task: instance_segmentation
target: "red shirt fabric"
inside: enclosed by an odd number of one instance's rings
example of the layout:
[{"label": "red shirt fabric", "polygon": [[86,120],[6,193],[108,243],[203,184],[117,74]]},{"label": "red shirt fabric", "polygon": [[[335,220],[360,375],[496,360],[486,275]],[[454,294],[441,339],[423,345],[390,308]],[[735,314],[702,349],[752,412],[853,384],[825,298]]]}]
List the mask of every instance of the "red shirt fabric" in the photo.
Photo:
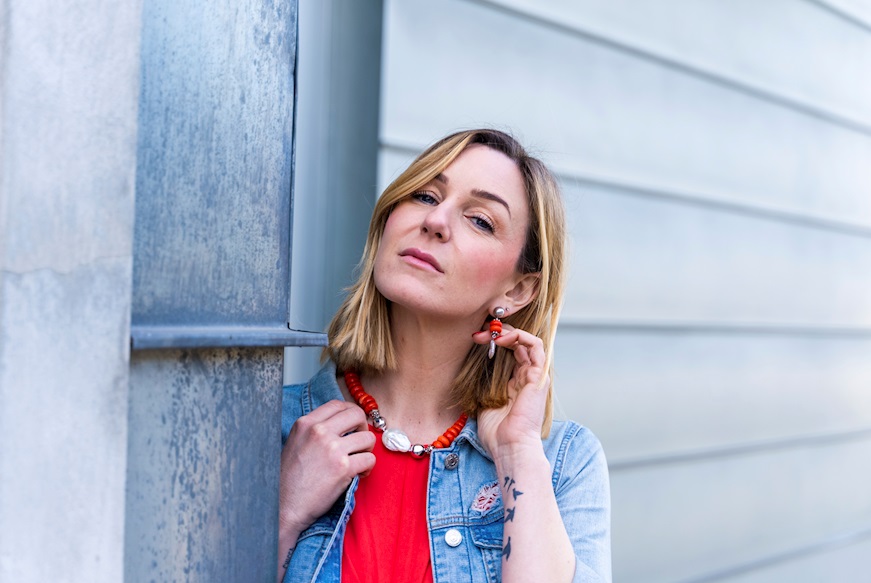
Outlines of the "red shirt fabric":
[{"label": "red shirt fabric", "polygon": [[429,457],[418,458],[408,453],[393,452],[385,448],[381,440],[381,432],[370,428],[378,437],[374,450],[376,462],[372,472],[366,477],[360,479],[355,495],[355,506],[348,523],[344,539],[341,583],[367,583],[377,581],[398,581],[412,583],[433,583],[432,569],[426,513]]}]

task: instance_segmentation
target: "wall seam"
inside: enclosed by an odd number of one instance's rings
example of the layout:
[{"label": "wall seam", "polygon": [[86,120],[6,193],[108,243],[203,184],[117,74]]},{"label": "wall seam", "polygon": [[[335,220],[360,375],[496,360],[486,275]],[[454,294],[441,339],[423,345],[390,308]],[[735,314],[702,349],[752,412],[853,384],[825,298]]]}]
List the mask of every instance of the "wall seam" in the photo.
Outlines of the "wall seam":
[{"label": "wall seam", "polygon": [[831,3],[824,0],[804,0],[808,3],[824,11],[826,11],[855,26],[867,33],[871,33],[871,23],[849,10]]},{"label": "wall seam", "polygon": [[871,137],[871,123],[849,116],[766,87],[748,82],[700,65],[689,63],[607,34],[554,20],[546,16],[516,7],[504,5],[497,0],[466,0],[464,1],[497,10],[514,17],[526,20],[537,25],[554,29],[563,34],[581,38],[612,49],[680,72],[755,98],[844,128]]},{"label": "wall seam", "polygon": [[41,266],[28,269],[19,269],[6,267],[0,269],[0,273],[6,275],[23,276],[32,275],[38,273],[49,272],[61,276],[67,276],[72,275],[84,268],[103,263],[115,262],[119,260],[126,261],[131,261],[132,252],[126,254],[93,256],[84,261],[78,262],[68,267],[46,266]]},{"label": "wall seam", "polygon": [[728,457],[739,457],[782,450],[792,450],[810,447],[824,447],[846,442],[871,440],[871,426],[855,430],[768,440],[721,447],[713,447],[690,451],[651,455],[640,457],[609,461],[609,469],[616,472],[668,465],[685,464]]},{"label": "wall seam", "polygon": [[562,317],[559,324],[561,328],[581,332],[672,334],[737,335],[762,336],[822,337],[871,338],[871,327],[825,326],[827,325],[750,322],[657,320],[604,319],[573,317]]},{"label": "wall seam", "polygon": [[698,577],[687,579],[681,583],[709,583],[726,579],[756,571],[769,567],[787,563],[812,555],[817,555],[860,544],[871,538],[871,527],[834,535],[812,543],[778,553],[774,553],[754,560],[732,566]]}]

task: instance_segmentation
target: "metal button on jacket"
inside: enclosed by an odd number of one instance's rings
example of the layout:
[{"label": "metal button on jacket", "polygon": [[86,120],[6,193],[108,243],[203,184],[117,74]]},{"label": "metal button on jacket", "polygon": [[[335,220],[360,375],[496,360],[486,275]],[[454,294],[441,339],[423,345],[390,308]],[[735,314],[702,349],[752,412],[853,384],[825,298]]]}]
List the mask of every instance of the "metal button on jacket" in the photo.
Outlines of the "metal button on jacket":
[{"label": "metal button on jacket", "polygon": [[452,547],[456,547],[460,545],[462,541],[463,537],[459,530],[455,529],[449,529],[445,535],[445,541],[448,546]]},{"label": "metal button on jacket", "polygon": [[458,466],[459,462],[459,456],[455,453],[450,453],[445,457],[444,464],[445,469],[449,470],[453,470]]}]

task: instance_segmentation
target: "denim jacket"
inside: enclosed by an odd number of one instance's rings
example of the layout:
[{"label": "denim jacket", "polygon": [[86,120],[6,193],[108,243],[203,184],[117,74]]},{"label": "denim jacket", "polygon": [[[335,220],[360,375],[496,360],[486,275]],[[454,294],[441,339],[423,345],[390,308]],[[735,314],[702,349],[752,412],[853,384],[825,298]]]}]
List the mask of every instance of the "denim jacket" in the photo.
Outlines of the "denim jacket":
[{"label": "denim jacket", "polygon": [[[494,462],[478,438],[476,422],[471,418],[449,448],[434,450],[429,457],[429,487],[427,495],[427,512],[434,583],[495,583],[501,581],[503,518],[504,512],[500,493],[493,502],[492,495],[499,492]],[[573,582],[611,582],[610,543],[610,499],[607,467],[600,443],[590,431],[572,422],[554,422],[549,437],[543,440],[544,451],[552,469],[552,483],[561,515],[577,558]],[[360,478],[355,478],[346,492],[329,511],[300,534],[283,583],[341,583],[341,558],[345,528],[354,507],[354,494]],[[308,383],[283,387],[282,442],[286,440],[294,421],[331,399],[343,399],[337,383],[335,365],[329,361]]]}]

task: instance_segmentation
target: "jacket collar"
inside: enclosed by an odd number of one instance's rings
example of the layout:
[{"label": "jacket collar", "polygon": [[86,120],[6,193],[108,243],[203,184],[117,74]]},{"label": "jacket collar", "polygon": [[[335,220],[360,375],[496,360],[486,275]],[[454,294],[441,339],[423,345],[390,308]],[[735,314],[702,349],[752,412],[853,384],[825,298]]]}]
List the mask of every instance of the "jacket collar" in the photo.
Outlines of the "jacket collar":
[{"label": "jacket collar", "polygon": [[304,391],[302,401],[303,415],[307,415],[315,408],[333,399],[345,400],[338,386],[336,379],[336,368],[334,363],[329,359],[314,377],[311,378]]},{"label": "jacket collar", "polygon": [[455,440],[454,446],[462,440],[466,441],[475,449],[488,460],[492,462],[493,460],[490,454],[483,445],[479,438],[477,430],[477,420],[475,419],[469,418],[465,426]]}]

